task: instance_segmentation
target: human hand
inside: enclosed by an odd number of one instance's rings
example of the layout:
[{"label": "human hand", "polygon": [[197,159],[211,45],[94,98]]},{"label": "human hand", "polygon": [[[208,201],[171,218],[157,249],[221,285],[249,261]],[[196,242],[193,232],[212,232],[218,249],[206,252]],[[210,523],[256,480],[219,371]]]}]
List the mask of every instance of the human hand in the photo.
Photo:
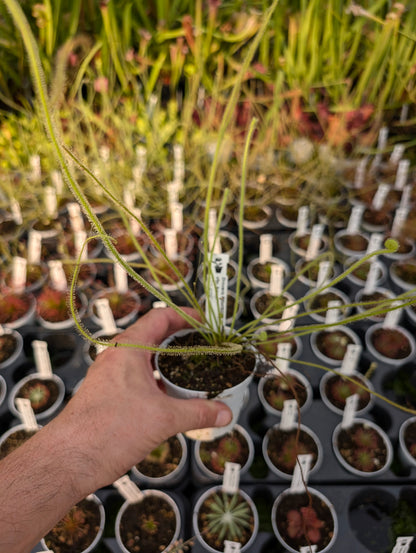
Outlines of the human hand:
[{"label": "human hand", "polygon": [[[231,421],[231,411],[219,401],[201,399],[181,400],[167,396],[160,388],[153,375],[152,352],[135,348],[121,347],[109,347],[98,356],[76,394],[58,418],[63,419],[67,426],[76,432],[76,440],[83,448],[83,464],[92,463],[88,473],[84,470],[83,491],[88,493],[111,483],[127,471],[164,440],[177,433],[197,428],[224,426]],[[152,310],[116,338],[116,342],[152,345],[158,345],[164,338],[188,325],[172,308]]]}]

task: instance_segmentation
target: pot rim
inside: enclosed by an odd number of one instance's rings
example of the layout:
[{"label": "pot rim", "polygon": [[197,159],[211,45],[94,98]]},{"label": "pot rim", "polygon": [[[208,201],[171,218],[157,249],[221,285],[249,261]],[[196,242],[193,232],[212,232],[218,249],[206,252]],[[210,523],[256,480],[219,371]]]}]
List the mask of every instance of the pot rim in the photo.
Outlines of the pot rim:
[{"label": "pot rim", "polygon": [[[287,370],[283,374],[287,373],[292,375],[298,380],[302,383],[305,388],[307,395],[305,402],[300,408],[300,412],[303,413],[312,405],[313,397],[313,392],[312,387],[308,379],[298,370],[294,369],[289,366]],[[275,378],[276,376],[280,376],[280,373],[275,375],[273,374],[267,374],[263,377],[259,379],[257,390],[259,399],[261,403],[267,412],[275,416],[281,417],[282,411],[274,408],[268,403],[264,396],[264,386],[267,380]]]},{"label": "pot rim", "polygon": [[408,339],[411,350],[409,355],[400,359],[389,358],[378,352],[378,351],[374,346],[371,339],[375,331],[381,328],[385,328],[382,322],[370,326],[366,331],[364,337],[366,348],[372,356],[382,363],[397,366],[404,364],[414,357],[416,350],[416,341],[412,334],[404,327],[400,325],[395,326],[394,329],[398,331]]},{"label": "pot rim", "polygon": [[[268,429],[262,441],[262,451],[263,457],[269,469],[276,475],[286,480],[292,481],[293,475],[285,472],[281,470],[273,463],[268,454],[267,449],[271,432],[276,429],[280,429],[280,423],[277,423]],[[294,428],[295,429],[299,428],[310,436],[315,441],[318,451],[316,462],[314,466],[310,469],[309,473],[312,474],[320,469],[323,459],[323,446],[317,434],[309,427],[301,423],[296,422]]]},{"label": "pot rim", "polygon": [[188,448],[187,443],[182,433],[178,433],[174,436],[178,439],[182,449],[182,454],[179,462],[177,466],[169,473],[163,476],[156,477],[148,476],[143,473],[134,465],[131,470],[134,478],[139,482],[144,482],[153,486],[157,485],[159,486],[168,485],[172,484],[175,480],[183,471],[185,467],[188,457]]},{"label": "pot rim", "polygon": [[19,412],[15,405],[15,397],[22,386],[31,380],[37,379],[44,380],[50,380],[54,381],[58,388],[58,396],[54,403],[46,410],[35,415],[36,421],[45,419],[55,414],[63,402],[65,394],[65,385],[62,379],[57,375],[53,373],[49,376],[43,376],[36,372],[34,372],[25,376],[14,385],[9,394],[8,403],[9,411],[18,418],[19,416]]},{"label": "pot rim", "polygon": [[0,362],[0,371],[8,367],[14,363],[20,356],[23,351],[23,346],[24,344],[23,337],[17,330],[4,326],[3,329],[3,334],[8,334],[13,336],[16,340],[16,346],[15,350],[9,358],[2,362]]},{"label": "pot rim", "polygon": [[335,456],[341,465],[349,472],[357,476],[365,478],[370,478],[378,476],[388,471],[393,460],[393,448],[390,439],[381,427],[371,420],[358,417],[354,419],[353,423],[357,423],[369,426],[378,432],[378,433],[384,442],[387,450],[387,458],[385,464],[378,470],[371,472],[365,472],[355,468],[346,461],[339,451],[337,444],[337,439],[341,429],[342,422],[338,423],[333,432],[332,437],[332,448]]},{"label": "pot rim", "polygon": [[409,425],[416,423],[416,416],[412,416],[403,421],[399,429],[399,446],[402,453],[407,463],[412,467],[416,467],[416,458],[411,455],[406,445],[404,440],[406,431]]},{"label": "pot rim", "polygon": [[[325,385],[328,380],[332,377],[340,375],[331,372],[327,372],[320,378],[319,386],[320,396],[324,404],[332,411],[342,416],[343,415],[343,411],[330,402],[327,395],[325,391]],[[358,371],[355,370],[351,373],[346,376],[353,377],[357,377],[361,379],[365,385],[367,387],[374,392],[374,387],[370,380]],[[360,415],[361,415],[370,410],[373,406],[375,402],[375,396],[370,392],[370,399],[367,405],[360,409],[355,412]]]},{"label": "pot rim", "polygon": [[[208,551],[212,553],[223,553],[218,550],[211,547],[204,541],[199,529],[197,520],[199,511],[202,504],[209,496],[222,491],[222,485],[215,485],[205,490],[198,498],[192,510],[192,523],[194,534],[201,545]],[[248,494],[240,488],[236,493],[237,493],[245,500],[250,507],[254,518],[254,526],[252,535],[246,544],[239,548],[241,552],[248,550],[256,539],[259,527],[259,522],[258,513],[254,502]]]},{"label": "pot rim", "polygon": [[[246,473],[249,469],[253,461],[254,457],[254,444],[252,439],[248,431],[244,427],[237,423],[233,429],[240,433],[245,439],[247,443],[248,447],[248,457],[246,463],[240,467],[240,475]],[[200,440],[196,440],[193,447],[194,459],[198,469],[211,479],[214,481],[218,481],[222,480],[223,476],[212,471],[202,462],[200,455],[200,447],[202,442]]]},{"label": "pot rim", "polygon": [[313,354],[319,359],[325,363],[332,365],[339,365],[341,359],[334,359],[325,355],[321,352],[317,346],[317,337],[321,332],[326,331],[330,332],[340,330],[349,336],[353,341],[354,345],[361,345],[361,341],[358,335],[351,328],[346,325],[339,324],[334,326],[333,327],[312,332],[310,335],[310,343]]},{"label": "pot rim", "polygon": [[[176,526],[174,534],[169,544],[161,553],[167,552],[170,546],[178,539],[182,522],[181,514],[178,506],[175,500],[166,492],[156,489],[141,490],[144,496],[150,496],[154,495],[163,499],[167,502],[174,512],[176,519]],[[115,536],[117,544],[123,553],[131,553],[130,550],[125,547],[120,536],[120,524],[125,511],[132,504],[126,500],[121,506],[117,514],[115,524]]]},{"label": "pot rim", "polygon": [[[321,492],[311,487],[307,486],[306,492],[316,496],[317,497],[326,504],[332,516],[334,526],[333,535],[328,545],[319,551],[319,553],[325,553],[331,549],[338,535],[339,527],[338,517],[332,502]],[[298,551],[294,549],[285,542],[278,529],[276,523],[277,510],[282,498],[293,493],[290,488],[284,490],[278,495],[273,504],[271,514],[271,520],[274,533],[279,542],[291,553],[298,553]]]},{"label": "pot rim", "polygon": [[[101,539],[102,535],[104,531],[105,523],[105,510],[103,505],[100,499],[95,494],[91,494],[84,498],[97,504],[99,510],[100,516],[100,525],[95,538],[88,547],[80,551],[76,551],[73,553],[91,553]],[[43,547],[48,548],[43,537],[41,543]]]}]

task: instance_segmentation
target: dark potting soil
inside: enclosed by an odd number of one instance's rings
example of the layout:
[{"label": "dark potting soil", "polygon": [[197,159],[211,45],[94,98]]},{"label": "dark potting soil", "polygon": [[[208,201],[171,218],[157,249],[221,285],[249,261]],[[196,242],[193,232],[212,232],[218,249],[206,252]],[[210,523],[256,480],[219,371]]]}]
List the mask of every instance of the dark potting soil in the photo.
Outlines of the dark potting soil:
[{"label": "dark potting soil", "polygon": [[259,280],[266,283],[270,282],[272,262],[260,263],[261,262],[254,264],[252,268],[252,272],[254,277]]},{"label": "dark potting soil", "polygon": [[[92,343],[88,349],[88,353],[93,362],[95,360],[97,356],[97,352],[96,345]],[[118,333],[115,334],[99,336],[101,337],[97,338],[101,341],[101,340],[106,341],[111,341]]]},{"label": "dark potting soil", "polygon": [[[307,251],[309,244],[311,236],[309,232],[307,234],[295,237],[295,245],[302,250]],[[324,243],[321,239],[319,245],[319,250],[320,250],[324,247]]]},{"label": "dark potting soil", "polygon": [[[239,384],[251,374],[255,366],[255,355],[247,350],[240,353],[229,355],[194,354],[184,355],[174,355],[160,354],[159,359],[159,368],[163,375],[171,382],[180,387],[198,391],[208,391],[208,397],[214,397],[224,390]],[[169,345],[173,347],[190,347],[200,345],[208,345],[203,336],[196,332],[192,332],[183,336],[175,338]]]},{"label": "dark potting soil", "polygon": [[279,428],[273,428],[268,435],[269,439],[267,450],[269,456],[274,465],[280,470],[289,475],[293,473],[296,461],[298,455],[307,454],[312,454],[311,469],[315,466],[318,456],[318,448],[314,439],[305,431],[300,428],[298,436],[298,427],[288,430],[283,430]]},{"label": "dark potting soil", "polygon": [[323,307],[323,310],[316,313],[318,315],[325,317],[327,307],[329,302],[334,301],[340,301],[341,303],[340,310],[343,311],[343,299],[339,295],[334,292],[323,292],[314,297],[310,304],[310,310],[316,310]]},{"label": "dark potting soil", "polygon": [[17,341],[15,337],[11,334],[4,333],[6,334],[0,335],[0,363],[4,362],[11,357],[14,353],[17,345]]},{"label": "dark potting soil", "polygon": [[384,441],[376,429],[358,422],[345,429],[341,429],[338,435],[337,446],[340,453],[347,463],[358,470],[365,472],[374,472],[379,470],[386,464],[387,458],[387,448]]},{"label": "dark potting soil", "polygon": [[[369,402],[371,398],[370,393],[360,386],[363,382],[360,377],[354,376],[347,379],[337,375],[333,375],[325,382],[325,393],[330,403],[339,409],[344,411],[347,397],[358,393],[358,402],[357,409],[360,410],[364,408]],[[352,378],[353,382],[349,379]]]},{"label": "dark potting soil", "polygon": [[[282,296],[274,296],[266,292],[257,298],[255,302],[255,306],[257,310],[260,314],[265,314],[266,310],[270,310],[270,314],[268,316],[272,318],[277,320],[281,318],[286,304],[286,298]],[[280,310],[277,314],[276,311]]]},{"label": "dark potting soil", "polygon": [[296,399],[300,408],[303,406],[307,398],[307,392],[305,387],[301,381],[291,374],[285,374],[271,378],[267,378],[264,384],[263,391],[264,397],[271,407],[280,411],[282,410],[284,401],[292,399]]},{"label": "dark potting soil", "polygon": [[202,462],[208,469],[217,474],[222,475],[225,469],[225,462],[239,463],[242,468],[247,462],[249,455],[249,447],[246,439],[236,428],[233,431],[217,439],[207,442],[200,442],[199,454]]},{"label": "dark potting soil", "polygon": [[393,359],[402,359],[410,355],[411,351],[411,346],[407,337],[397,329],[391,328],[380,328],[375,330],[371,337],[371,340],[374,347],[378,352],[386,357]]},{"label": "dark potting soil", "polygon": [[289,494],[283,497],[276,511],[276,524],[280,534],[287,544],[296,550],[309,545],[317,544],[317,553],[325,548],[330,542],[334,533],[334,522],[331,511],[324,501],[315,495],[310,493],[303,493]]},{"label": "dark potting soil", "polygon": [[0,460],[7,456],[10,453],[16,449],[31,437],[35,434],[36,430],[30,431],[24,429],[20,429],[9,435],[7,439],[0,445]]},{"label": "dark potting soil", "polygon": [[341,330],[335,330],[329,331],[321,330],[316,337],[316,345],[320,352],[327,357],[336,360],[341,360],[344,358],[348,345],[355,343],[350,336]]},{"label": "dark potting soil", "polygon": [[30,399],[32,408],[35,414],[44,412],[56,402],[59,394],[59,388],[55,381],[41,378],[34,378],[22,385],[16,394],[16,398],[23,398]]},{"label": "dark potting soil", "polygon": [[175,435],[166,440],[145,457],[136,467],[142,474],[148,477],[158,478],[169,474],[174,471],[179,464],[183,454],[182,446],[179,440]]},{"label": "dark potting soil", "polygon": [[[368,302],[368,304],[367,305],[363,307],[363,309],[368,310],[372,309],[378,306],[380,302],[387,299],[387,296],[384,294],[378,291],[368,294],[363,294],[361,298],[362,303],[363,302]],[[379,319],[385,318],[385,314],[381,314],[379,315],[372,315],[372,317],[376,317]]]},{"label": "dark potting soil", "polygon": [[72,508],[56,525],[44,538],[47,547],[56,553],[80,553],[89,547],[96,537],[100,527],[100,513],[98,505],[92,500],[84,499]]},{"label": "dark potting soil", "polygon": [[124,512],[120,524],[120,536],[123,543],[128,550],[132,553],[152,553],[165,550],[174,537],[177,522],[175,514],[172,508],[163,498],[155,496],[146,496],[142,501],[129,505]]},{"label": "dark potting soil", "polygon": [[357,234],[348,234],[340,237],[340,241],[343,247],[350,250],[355,251],[365,251],[368,245],[368,240],[361,235]]}]

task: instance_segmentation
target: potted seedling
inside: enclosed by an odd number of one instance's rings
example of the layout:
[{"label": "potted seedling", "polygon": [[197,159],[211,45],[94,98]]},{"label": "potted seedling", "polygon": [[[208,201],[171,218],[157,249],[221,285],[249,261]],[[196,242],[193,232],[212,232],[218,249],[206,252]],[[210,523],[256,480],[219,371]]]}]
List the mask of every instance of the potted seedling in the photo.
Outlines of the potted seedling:
[{"label": "potted seedling", "polygon": [[319,384],[320,394],[323,401],[327,407],[338,414],[342,415],[346,405],[347,398],[355,394],[358,396],[357,413],[362,414],[370,409],[374,403],[374,397],[372,393],[374,389],[370,381],[364,375],[357,371],[357,368],[362,349],[360,345],[352,344],[348,346],[339,371],[333,371],[325,373],[321,379]]},{"label": "potted seedling", "polygon": [[398,261],[394,261],[391,265],[389,270],[389,274],[391,279],[399,292],[415,290],[416,286],[416,260],[412,259],[408,260]]},{"label": "potted seedling", "polygon": [[20,398],[16,401],[17,407],[17,413],[22,423],[13,426],[0,436],[0,460],[7,456],[13,451],[19,447],[34,435],[40,427],[37,421],[29,400]]},{"label": "potted seedling", "polygon": [[260,237],[260,243],[259,256],[250,261],[247,266],[247,274],[252,288],[266,288],[270,285],[272,266],[275,265],[280,265],[283,267],[284,279],[287,279],[290,273],[288,265],[280,259],[273,257],[272,246],[273,246],[271,234],[262,234]]},{"label": "potted seedling", "polygon": [[173,498],[165,492],[154,489],[140,490],[128,477],[124,476],[114,483],[115,486],[126,500],[117,513],[115,525],[115,532],[117,544],[123,553],[152,553],[157,550],[161,553],[167,552],[180,535],[182,522],[179,508]]},{"label": "potted seedling", "polygon": [[36,301],[33,295],[23,292],[15,292],[12,290],[3,290],[0,293],[0,324],[5,325],[9,328],[18,329],[25,325],[30,324],[34,318],[36,306]]},{"label": "potted seedling", "polygon": [[336,457],[342,466],[349,472],[357,476],[377,476],[384,473],[389,469],[393,458],[393,451],[391,443],[385,432],[376,424],[370,420],[355,417],[358,398],[357,394],[346,399],[346,407],[344,411],[342,422],[338,424],[334,430],[332,440],[333,449]]},{"label": "potted seedling", "polygon": [[387,313],[382,323],[377,323],[368,328],[365,334],[365,341],[367,349],[371,356],[384,363],[391,365],[401,365],[412,358],[416,350],[416,345],[415,340],[411,333],[396,322],[401,318],[402,304],[399,300],[394,303],[396,309]]},{"label": "potted seedling", "polygon": [[337,537],[338,531],[338,519],[333,505],[320,491],[307,486],[310,460],[309,455],[300,455],[296,464],[295,471],[290,487],[279,494],[273,504],[271,516],[273,529],[278,540],[286,550],[292,553],[297,553],[303,548],[313,548],[317,552],[326,552],[331,549]]},{"label": "potted seedling", "polygon": [[348,223],[346,228],[337,232],[334,236],[334,245],[336,250],[342,261],[348,258],[353,257],[357,258],[365,253],[368,247],[369,241],[369,236],[361,231],[361,222],[364,209],[363,205],[353,206]]},{"label": "potted seedling", "polygon": [[184,477],[187,469],[188,451],[187,443],[182,434],[177,434],[164,441],[154,449],[139,463],[132,468],[132,479],[139,484],[144,484],[154,487],[170,487],[180,484]]},{"label": "potted seedling", "polygon": [[231,484],[228,480],[230,471],[239,472],[239,466],[232,463],[227,463],[222,485],[214,486],[202,493],[195,504],[193,511],[193,529],[198,542],[209,552],[216,553],[224,551],[224,541],[232,541],[240,544],[240,551],[248,551],[253,544],[258,531],[258,517],[257,510],[253,501],[243,490],[239,489],[239,477],[233,477]]},{"label": "potted seedling", "polygon": [[274,415],[280,416],[282,412],[285,400],[295,399],[301,412],[306,411],[312,402],[313,393],[309,381],[303,376],[301,372],[289,368],[291,345],[288,341],[277,344],[277,357],[270,369],[265,376],[259,379],[258,388],[258,394],[260,401],[267,413]]},{"label": "potted seedling", "polygon": [[13,414],[18,415],[18,410],[16,404],[17,398],[29,399],[37,420],[42,420],[50,417],[55,414],[62,405],[65,393],[65,385],[61,378],[53,374],[46,342],[35,340],[32,344],[35,360],[36,372],[28,375],[17,382],[10,392],[9,397],[9,409]]},{"label": "potted seedling", "polygon": [[245,428],[240,425],[236,424],[231,432],[223,436],[211,441],[195,441],[193,449],[192,470],[193,477],[199,484],[218,481],[222,479],[225,469],[226,462],[237,463],[240,465],[240,475],[244,474],[249,470],[254,458],[254,446],[252,438]]},{"label": "potted seedling", "polygon": [[292,478],[297,461],[298,455],[308,454],[310,457],[309,471],[317,471],[322,463],[323,451],[322,446],[319,439],[313,431],[305,425],[297,423],[298,406],[296,400],[285,400],[280,422],[269,428],[263,439],[262,446],[262,453],[267,465],[272,472],[276,475],[287,480]]},{"label": "potted seedling", "polygon": [[104,530],[105,518],[105,512],[102,503],[96,495],[92,494],[79,502],[69,510],[66,514],[47,534],[42,540],[42,545],[50,549],[55,553],[89,553],[94,550],[101,538]]}]

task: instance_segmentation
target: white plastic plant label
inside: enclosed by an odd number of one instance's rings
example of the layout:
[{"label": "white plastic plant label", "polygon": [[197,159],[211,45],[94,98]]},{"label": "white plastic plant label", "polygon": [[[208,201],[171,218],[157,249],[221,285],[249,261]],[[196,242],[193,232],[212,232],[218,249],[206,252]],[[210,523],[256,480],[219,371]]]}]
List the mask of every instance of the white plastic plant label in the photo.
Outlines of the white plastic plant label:
[{"label": "white plastic plant label", "polygon": [[259,260],[260,264],[264,264],[272,258],[273,244],[273,239],[272,234],[262,234],[260,237]]},{"label": "white plastic plant label", "polygon": [[144,498],[144,494],[138,487],[130,478],[128,475],[124,475],[113,483],[113,485],[119,492],[128,503],[135,503],[140,502]]},{"label": "white plastic plant label", "polygon": [[228,287],[228,283],[227,268],[229,260],[228,254],[213,254],[211,257],[211,263],[208,269],[209,273],[208,282],[208,292],[206,295],[205,310],[205,314],[207,318],[216,328],[221,327],[225,324],[227,307]]},{"label": "white plastic plant label", "polygon": [[386,148],[389,131],[388,127],[382,127],[379,132],[378,138],[377,151],[376,155],[374,157],[372,164],[372,168],[373,170],[377,169],[381,162],[382,158],[382,151]]},{"label": "white plastic plant label", "polygon": [[119,263],[114,263],[114,271],[115,287],[118,293],[122,294],[126,294],[128,291],[128,278],[127,273],[124,269]]},{"label": "white plastic plant label", "polygon": [[210,208],[208,216],[208,233],[211,234],[215,234],[216,230],[217,222],[217,213],[215,208]]},{"label": "white plastic plant label", "polygon": [[405,185],[402,191],[399,208],[400,207],[406,207],[410,205],[411,201],[412,189],[412,185]]},{"label": "white plastic plant label", "polygon": [[404,224],[406,221],[409,211],[409,207],[399,207],[396,211],[394,217],[391,229],[391,237],[395,238],[399,237],[403,228]]},{"label": "white plastic plant label", "polygon": [[37,372],[41,377],[49,378],[53,375],[50,357],[49,355],[47,342],[40,340],[32,340],[32,347],[34,355],[35,364]]},{"label": "white plastic plant label", "polygon": [[410,104],[406,103],[402,105],[400,113],[400,123],[405,123],[403,122],[407,121],[409,112],[409,105]]},{"label": "white plastic plant label", "polygon": [[171,227],[177,232],[182,232],[183,230],[183,204],[179,202],[175,202],[170,205],[171,214]]},{"label": "white plastic plant label", "polygon": [[23,291],[25,287],[26,283],[27,265],[27,261],[24,257],[15,256],[12,261],[11,284],[13,290],[19,293]]},{"label": "white plastic plant label", "polygon": [[373,198],[372,203],[371,205],[374,210],[381,210],[383,207],[385,203],[388,194],[391,188],[391,186],[390,185],[385,183],[381,183],[378,187],[376,192]]},{"label": "white plastic plant label", "polygon": [[408,177],[410,165],[410,160],[406,159],[404,159],[399,162],[395,180],[394,187],[397,190],[403,190],[403,189],[406,184]]},{"label": "white plastic plant label", "polygon": [[295,493],[300,493],[305,491],[305,485],[307,484],[310,470],[312,462],[312,454],[304,454],[302,455],[298,455],[296,464],[295,465],[292,479],[291,483],[290,490]]},{"label": "white plastic plant label", "polygon": [[239,553],[241,549],[241,543],[227,540],[224,540],[224,553]]},{"label": "white plastic plant label", "polygon": [[41,233],[35,230],[31,230],[28,235],[27,256],[27,260],[29,264],[39,264],[41,259],[41,244],[42,240]]},{"label": "white plastic plant label", "polygon": [[15,401],[16,407],[19,413],[19,417],[22,423],[27,431],[34,431],[38,430],[38,426],[34,412],[31,405],[30,399],[22,398],[16,398]]},{"label": "white plastic plant label", "polygon": [[411,544],[414,538],[414,536],[403,536],[397,538],[396,541],[395,545],[392,551],[392,553],[408,553]]},{"label": "white plastic plant label", "polygon": [[312,226],[310,238],[305,256],[305,260],[309,261],[313,259],[317,256],[320,246],[324,230],[324,224],[316,224]]},{"label": "white plastic plant label", "polygon": [[179,186],[178,182],[174,181],[167,183],[168,203],[169,207],[170,206],[174,203],[178,203],[179,199]]},{"label": "white plastic plant label", "polygon": [[234,494],[238,492],[239,488],[240,474],[240,470],[241,466],[237,463],[226,462],[223,476],[222,485],[222,491],[225,493]]},{"label": "white plastic plant label", "polygon": [[177,233],[175,229],[164,229],[164,236],[165,250],[167,257],[171,260],[175,260],[178,256],[178,248]]},{"label": "white plastic plant label", "polygon": [[110,149],[109,147],[105,145],[101,145],[99,149],[99,154],[101,159],[103,163],[108,163],[110,159]]},{"label": "white plastic plant label", "polygon": [[323,286],[328,282],[331,268],[331,262],[328,260],[324,260],[319,263],[318,274],[317,278],[316,287],[319,288]]},{"label": "white plastic plant label", "polygon": [[284,267],[280,264],[271,264],[271,271],[269,289],[269,294],[272,296],[281,296],[283,288],[284,272]]},{"label": "white plastic plant label", "polygon": [[287,342],[282,342],[277,344],[277,355],[278,359],[277,361],[280,372],[285,373],[289,367],[291,352],[291,343]]},{"label": "white plastic plant label", "polygon": [[55,189],[56,193],[57,196],[61,196],[63,191],[63,180],[61,172],[57,170],[53,170],[51,173],[51,180],[52,184]]},{"label": "white plastic plant label", "polygon": [[134,207],[134,198],[131,183],[128,183],[127,187],[124,188],[123,193],[123,201],[126,207],[130,210]]},{"label": "white plastic plant label", "polygon": [[5,334],[5,330],[4,326],[0,324],[0,336],[3,336]]},{"label": "white plastic plant label", "polygon": [[380,233],[372,233],[370,237],[369,242],[367,248],[366,254],[370,254],[380,249],[381,248],[384,236]]},{"label": "white plastic plant label", "polygon": [[67,204],[67,208],[69,215],[71,228],[73,232],[77,232],[85,228],[79,204],[75,202],[71,202]]},{"label": "white plastic plant label", "polygon": [[404,144],[396,144],[393,149],[389,160],[391,164],[396,165],[397,165],[403,156],[405,149],[405,148]]},{"label": "white plastic plant label", "polygon": [[297,418],[298,412],[298,405],[296,399],[291,399],[283,401],[283,407],[281,415],[281,420],[279,426],[280,430],[287,431],[292,430],[296,425]]},{"label": "white plastic plant label", "polygon": [[141,145],[137,146],[135,151],[136,153],[136,157],[138,165],[141,169],[143,173],[146,169],[147,161],[147,151],[146,147],[145,147]]},{"label": "white plastic plant label", "polygon": [[326,314],[325,319],[325,324],[328,325],[332,325],[337,324],[340,318],[340,311],[341,303],[338,299],[333,301],[328,302]]},{"label": "white plastic plant label", "polygon": [[295,304],[285,308],[283,312],[281,321],[278,326],[280,332],[286,332],[292,329],[294,325],[296,316],[299,310],[299,304]]},{"label": "white plastic plant label", "polygon": [[86,261],[88,257],[88,250],[86,242],[87,235],[85,230],[80,230],[74,233],[74,245],[75,255],[76,259],[80,259],[82,261]]},{"label": "white plastic plant label", "polygon": [[208,235],[208,241],[209,251],[217,255],[222,254],[221,245],[220,241],[218,236],[215,235],[215,232],[209,232]]},{"label": "white plastic plant label", "polygon": [[370,261],[370,266],[365,283],[364,288],[364,294],[371,294],[375,291],[377,283],[377,281],[379,277],[379,268],[377,264],[373,262]]},{"label": "white plastic plant label", "polygon": [[131,230],[134,235],[134,236],[138,236],[142,230],[139,221],[141,221],[141,212],[140,208],[134,207],[131,210],[134,216],[130,218],[130,222]]},{"label": "white plastic plant label", "polygon": [[32,181],[37,182],[41,180],[41,163],[40,156],[36,154],[29,157],[29,164],[31,169],[31,173],[30,178]]},{"label": "white plastic plant label", "polygon": [[106,334],[111,335],[115,333],[117,329],[112,311],[110,307],[108,298],[100,298],[95,301],[95,307],[97,311],[98,317],[100,320],[102,329]]},{"label": "white plastic plant label", "polygon": [[315,544],[310,544],[312,545],[303,546],[299,549],[299,553],[316,553],[317,551],[317,545]]},{"label": "white plastic plant label", "polygon": [[361,159],[356,168],[354,179],[354,188],[360,188],[363,186],[366,172],[366,167],[368,159],[366,157],[362,159]]},{"label": "white plastic plant label", "polygon": [[173,148],[174,156],[174,168],[173,173],[174,173],[173,177],[174,181],[178,182],[181,186],[184,180],[185,174],[185,167],[183,155],[183,147],[179,144],[175,144]]},{"label": "white plastic plant label", "polygon": [[297,226],[296,231],[296,235],[301,236],[307,233],[308,226],[309,212],[309,208],[306,206],[301,206],[298,211]]},{"label": "white plastic plant label", "polygon": [[167,307],[167,303],[159,300],[152,303],[152,307],[153,309],[157,309],[166,308]]},{"label": "white plastic plant label", "polygon": [[357,205],[352,208],[346,230],[346,233],[350,235],[356,234],[359,232],[363,213],[366,208],[362,205]]},{"label": "white plastic plant label", "polygon": [[400,301],[392,302],[390,311],[386,313],[382,324],[384,328],[396,328],[398,325],[402,314],[403,308],[399,306],[402,305]]},{"label": "white plastic plant label", "polygon": [[346,349],[346,352],[342,361],[340,372],[345,375],[351,375],[356,371],[362,350],[362,346],[358,344],[349,344]]},{"label": "white plastic plant label", "polygon": [[56,217],[57,213],[57,205],[56,192],[53,186],[46,186],[44,189],[44,202],[46,214],[48,217],[52,218]]},{"label": "white plastic plant label", "polygon": [[358,394],[354,394],[346,398],[341,425],[341,428],[346,429],[351,427],[354,421],[358,405],[359,398]]},{"label": "white plastic plant label", "polygon": [[61,261],[59,260],[51,260],[48,262],[49,274],[52,285],[56,290],[65,291],[68,287],[66,275]]},{"label": "white plastic plant label", "polygon": [[13,198],[11,201],[10,206],[12,217],[16,225],[21,225],[23,222],[23,220],[20,206],[17,200]]}]

